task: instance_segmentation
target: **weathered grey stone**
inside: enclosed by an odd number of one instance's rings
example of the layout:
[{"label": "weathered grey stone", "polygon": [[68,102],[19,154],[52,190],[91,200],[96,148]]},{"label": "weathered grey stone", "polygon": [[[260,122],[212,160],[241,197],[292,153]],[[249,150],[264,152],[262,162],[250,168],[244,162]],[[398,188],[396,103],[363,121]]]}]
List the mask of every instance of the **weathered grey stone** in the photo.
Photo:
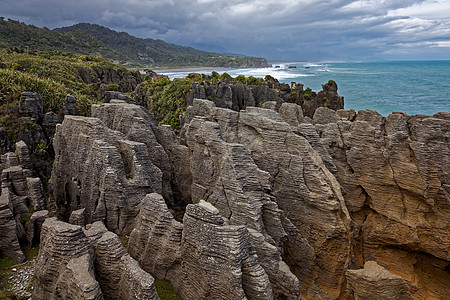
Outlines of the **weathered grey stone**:
[{"label": "weathered grey stone", "polygon": [[1,170],[9,168],[14,166],[18,166],[19,165],[19,161],[18,154],[16,154],[12,152],[7,152],[1,156],[2,165],[1,166]]},{"label": "weathered grey stone", "polygon": [[[281,212],[269,193],[270,189],[270,174],[259,169],[254,162],[249,151],[243,145],[227,143],[221,137],[219,124],[194,118],[189,125],[187,132],[187,144],[193,153],[191,166],[193,177],[192,195],[195,202],[202,198],[217,207],[222,215],[230,220],[231,225],[244,225],[249,229],[259,258],[271,281],[274,295],[282,297],[294,298],[299,296],[299,284],[297,279],[281,259],[281,248],[286,237],[281,221]],[[211,174],[211,176],[204,176],[204,174]]]},{"label": "weathered grey stone", "polygon": [[304,119],[302,107],[294,103],[283,103],[280,108],[279,111],[280,116],[282,117],[285,122],[294,127],[300,126],[298,125],[304,122],[303,118]]},{"label": "weathered grey stone", "polygon": [[3,153],[7,152],[8,146],[8,142],[7,133],[3,126],[0,126],[0,152]]},{"label": "weathered grey stone", "polygon": [[15,146],[17,153],[7,153],[2,156],[1,173],[2,196],[8,198],[12,205],[12,210],[15,217],[21,214],[25,214],[29,213],[28,207],[32,207],[34,211],[45,209],[46,204],[41,180],[37,177],[33,177],[33,172],[31,171],[32,165],[27,145],[22,141],[18,141]]},{"label": "weathered grey stone", "polygon": [[314,116],[316,109],[323,107],[331,109],[335,111],[339,110],[344,108],[344,97],[340,96],[337,92],[338,88],[336,83],[334,81],[330,81],[327,83],[322,85],[322,90],[316,94],[315,92],[304,90],[299,90],[297,94],[297,99],[296,103],[300,104],[303,109],[304,115],[311,118]]},{"label": "weathered grey stone", "polygon": [[43,116],[44,108],[44,103],[43,99],[39,94],[31,92],[23,92],[22,94],[21,92],[21,97],[19,103],[19,113],[24,114],[30,117],[35,120],[37,120]]},{"label": "weathered grey stone", "polygon": [[154,280],[152,276],[141,269],[137,262],[128,255],[118,236],[110,231],[105,231],[100,224],[96,224],[85,231],[90,238],[94,249],[94,263],[96,271],[96,277],[101,287],[105,299],[159,299],[154,286]]},{"label": "weathered grey stone", "polygon": [[[173,203],[173,197],[171,187],[171,170],[168,156],[163,148],[157,139],[157,125],[150,114],[143,107],[131,104],[123,103],[107,103],[109,104],[95,105],[92,106],[92,116],[98,118],[109,128],[123,133],[126,139],[137,142],[143,143],[146,147],[150,159],[150,163],[158,168],[162,173],[162,195],[169,203]],[[154,191],[160,193],[159,189]],[[151,172],[155,172],[153,169]]]},{"label": "weathered grey stone", "polygon": [[97,273],[97,279],[101,286],[105,299],[112,299],[116,298],[119,291],[119,283],[121,279],[121,274],[119,270],[122,256],[126,255],[126,251],[117,235],[109,231],[100,236],[102,237],[94,243],[95,259],[95,265]]},{"label": "weathered grey stone", "polygon": [[138,212],[138,205],[143,196],[150,192],[162,192],[162,176],[161,172],[151,161],[148,147],[143,143],[127,140],[122,133],[109,129],[100,119],[72,116],[66,116],[62,124],[58,126],[55,136],[54,145],[56,156],[53,168],[51,181],[53,192],[53,196],[56,201],[60,215],[67,219],[72,211],[82,208],[86,209],[88,223],[103,219],[108,229],[120,233],[129,234],[134,226],[134,220]]},{"label": "weathered grey stone", "polygon": [[134,103],[135,101],[134,99],[120,92],[116,91],[105,91],[104,96],[104,102],[107,103],[111,102],[114,99],[125,101],[127,103]]},{"label": "weathered grey stone", "polygon": [[[350,241],[350,219],[337,180],[327,168],[322,159],[307,140],[299,134],[298,129],[288,125],[276,111],[261,108],[249,107],[244,111],[239,111],[235,129],[223,128],[232,123],[224,121],[213,123],[207,121],[215,121],[217,108],[205,101],[195,100],[193,108],[188,111],[187,121],[192,119],[185,134],[187,144],[193,151],[192,163],[193,167],[193,182],[192,191],[193,199],[205,198],[218,207],[223,215],[230,218],[231,224],[234,218],[238,219],[240,208],[231,214],[229,208],[217,199],[227,199],[217,191],[225,190],[227,198],[236,189],[233,185],[224,189],[234,177],[240,182],[245,182],[245,173],[227,171],[230,159],[225,152],[214,153],[222,142],[220,133],[224,131],[229,132],[225,141],[242,144],[240,151],[237,145],[230,145],[230,149],[236,149],[235,153],[249,153],[257,168],[268,172],[267,189],[273,197],[276,204],[287,217],[286,226],[294,224],[296,229],[290,228],[290,236],[280,235],[281,240],[287,240],[285,246],[298,248],[285,250],[290,256],[285,258],[294,269],[299,270],[301,266],[308,266],[307,270],[294,273],[299,277],[302,289],[306,294],[309,290],[324,297],[332,297],[330,293],[338,295],[343,273],[349,261]],[[247,172],[252,169],[243,163],[243,158],[234,154]],[[283,228],[282,224],[275,224],[271,232],[280,232]],[[328,161],[332,166],[332,160],[322,144],[323,156],[328,156]],[[203,145],[204,150],[194,148],[190,145]],[[197,111],[204,119],[192,117]],[[210,156],[217,156],[216,161],[207,159]],[[316,135],[317,142],[315,146],[319,149],[320,144]],[[202,177],[200,173],[212,175]],[[217,187],[209,191],[210,186]],[[258,213],[249,215],[258,217]],[[252,185],[240,183],[247,187]],[[245,203],[242,199],[237,203]],[[306,252],[298,251],[304,248]],[[199,171],[194,173],[196,167]],[[248,214],[242,213],[248,218]]]},{"label": "weathered grey stone", "polygon": [[277,83],[265,83],[261,85],[253,85],[243,84],[240,82],[220,82],[216,84],[206,84],[202,85],[194,82],[192,91],[186,98],[189,105],[193,105],[193,99],[211,99],[217,107],[226,108],[238,111],[250,106],[257,106],[264,103],[271,102],[275,102],[278,109],[283,102],[292,102],[290,85]]},{"label": "weathered grey stone", "polygon": [[24,169],[31,169],[32,165],[31,164],[31,160],[27,145],[22,141],[20,141],[15,144],[15,151],[18,155],[20,159],[20,163]]},{"label": "weathered grey stone", "polygon": [[275,101],[268,101],[264,102],[261,106],[263,108],[275,110],[277,110],[277,102]]},{"label": "weathered grey stone", "polygon": [[0,255],[3,256],[9,257],[19,262],[25,261],[25,257],[21,250],[18,239],[16,228],[16,223],[10,205],[9,199],[2,193],[0,197]]},{"label": "weathered grey stone", "polygon": [[[450,259],[449,253],[450,243],[450,225],[448,221],[450,217],[449,177],[450,137],[450,119],[425,116],[409,116],[403,113],[394,113],[385,118],[373,110],[359,111],[354,121],[342,120],[336,123],[316,124],[316,128],[334,160],[337,170],[337,177],[343,189],[346,204],[350,211],[354,226],[354,240],[353,259],[361,268],[367,260],[374,259],[396,274],[400,274],[411,286],[410,291],[414,297],[421,297],[425,294],[431,294],[438,298],[447,293],[441,285],[426,278],[445,275],[444,267]],[[409,257],[410,250],[416,252],[414,260]],[[441,282],[450,282],[450,278],[447,274]],[[428,264],[423,261],[434,262]]]},{"label": "weathered grey stone", "polygon": [[30,205],[33,206],[34,210],[41,210],[46,208],[46,204],[45,201],[43,187],[40,178],[36,177],[28,177],[26,178],[27,186],[27,194],[28,200]]},{"label": "weathered grey stone", "polygon": [[347,110],[345,109],[338,109],[336,112],[342,119],[352,121],[356,118],[356,113],[354,109]]},{"label": "weathered grey stone", "polygon": [[44,115],[42,123],[42,127],[46,136],[48,137],[50,145],[51,144],[53,143],[53,139],[56,129],[56,125],[61,123],[62,121],[59,115],[53,112],[48,112]]},{"label": "weathered grey stone", "polygon": [[270,282],[266,273],[259,263],[256,254],[253,250],[250,235],[244,226],[238,226],[224,225],[223,218],[215,207],[201,200],[200,204],[188,204],[184,218],[184,226],[182,244],[182,252],[183,262],[182,266],[183,282],[183,288],[180,295],[185,299],[273,299]]},{"label": "weathered grey stone", "polygon": [[367,261],[364,266],[364,269],[356,270],[347,270],[346,275],[348,282],[348,288],[355,298],[359,300],[379,299],[394,300],[410,300],[414,299],[409,290],[407,282],[399,276],[393,274],[377,264],[375,261]]},{"label": "weathered grey stone", "polygon": [[70,299],[77,300],[81,299],[92,300],[104,300],[99,284],[95,279],[94,269],[93,265],[92,258],[89,254],[85,254],[79,257],[71,259],[66,266],[65,269],[59,278],[56,284],[56,292],[55,299]]},{"label": "weathered grey stone", "polygon": [[26,226],[26,235],[29,248],[40,243],[41,228],[45,220],[50,217],[49,212],[48,210],[41,210],[33,213],[30,218],[30,221],[26,223],[25,228]]},{"label": "weathered grey stone", "polygon": [[98,221],[93,223],[85,225],[87,226],[83,230],[84,234],[91,240],[92,244],[94,244],[102,237],[104,233],[108,232],[108,230],[105,226],[101,221]]},{"label": "weathered grey stone", "polygon": [[192,203],[191,196],[192,174],[191,175],[190,164],[191,159],[189,150],[185,145],[181,145],[173,129],[168,125],[163,125],[158,127],[158,141],[163,147],[169,158],[171,170],[171,186],[174,199],[176,205],[184,206],[187,204]]},{"label": "weathered grey stone", "polygon": [[313,116],[313,120],[314,124],[321,124],[336,123],[341,119],[339,115],[333,110],[329,108],[325,107],[318,107],[315,111],[314,115]]},{"label": "weathered grey stone", "polygon": [[33,283],[33,299],[57,299],[58,280],[65,271],[65,269],[70,260],[78,258],[84,255],[92,256],[92,251],[90,241],[83,233],[81,227],[58,221],[54,218],[50,218],[45,220],[42,226],[41,237],[41,242],[38,256],[36,260],[36,264],[35,279]]},{"label": "weathered grey stone", "polygon": [[177,280],[180,264],[181,266],[181,237],[183,227],[181,223],[177,222],[169,211],[161,195],[153,193],[145,196],[142,200],[139,214],[137,218],[136,227],[132,232],[129,238],[128,251],[132,257],[136,259],[142,268],[156,277],[160,279],[166,279],[172,281]]},{"label": "weathered grey stone", "polygon": [[65,98],[63,105],[63,112],[64,116],[69,115],[74,115],[76,114],[75,105],[77,101],[77,100],[74,96],[70,95],[67,95]]},{"label": "weathered grey stone", "polygon": [[138,299],[159,300],[154,284],[154,278],[148,273],[142,270],[136,261],[128,255],[121,256],[121,263],[119,267],[121,278],[119,282],[118,293],[117,299]]},{"label": "weathered grey stone", "polygon": [[107,230],[101,222],[92,223],[84,230],[79,226],[58,221],[54,217],[45,221],[42,227],[41,244],[38,257],[36,261],[36,279],[33,284],[33,299],[131,299],[159,299],[154,286],[154,280],[152,276],[141,269],[136,261],[128,255],[117,235]]},{"label": "weathered grey stone", "polygon": [[84,227],[86,224],[87,215],[86,214],[86,209],[84,208],[80,209],[79,209],[72,212],[69,219],[69,223],[74,225],[78,225]]}]

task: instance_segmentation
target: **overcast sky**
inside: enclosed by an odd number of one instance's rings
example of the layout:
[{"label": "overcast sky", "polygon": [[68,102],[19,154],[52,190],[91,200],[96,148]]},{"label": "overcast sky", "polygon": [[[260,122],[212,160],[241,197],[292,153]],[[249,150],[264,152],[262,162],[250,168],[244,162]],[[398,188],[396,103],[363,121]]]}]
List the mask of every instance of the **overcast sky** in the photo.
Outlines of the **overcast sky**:
[{"label": "overcast sky", "polygon": [[349,61],[372,60],[445,59],[450,59],[450,0],[427,0],[423,1],[403,0],[354,1],[350,0],[228,0],[221,1],[213,0],[75,0],[0,0],[0,16],[51,29],[83,22],[95,23],[119,31],[124,31],[138,37],[160,39],[172,43],[199,48],[205,50],[260,56],[273,60],[279,59],[292,60],[342,60]]}]

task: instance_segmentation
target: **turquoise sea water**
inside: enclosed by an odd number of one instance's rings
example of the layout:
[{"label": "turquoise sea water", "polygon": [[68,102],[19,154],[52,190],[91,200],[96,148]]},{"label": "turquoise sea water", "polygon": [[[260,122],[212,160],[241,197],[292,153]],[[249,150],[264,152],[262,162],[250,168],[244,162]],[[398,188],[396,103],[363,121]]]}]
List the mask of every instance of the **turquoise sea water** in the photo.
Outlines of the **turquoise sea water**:
[{"label": "turquoise sea water", "polygon": [[[400,61],[398,62],[350,62],[310,63],[306,62],[274,63],[272,68],[243,69],[236,69],[216,70],[220,73],[226,72],[234,77],[241,74],[246,76],[263,77],[268,74],[276,78],[281,82],[288,83],[292,81],[303,84],[304,88],[309,87],[316,91],[321,91],[321,85],[331,79],[337,82],[339,95],[344,96],[345,108],[358,110],[367,109],[374,109],[386,116],[393,111],[401,111],[411,114],[421,114],[432,115],[441,111],[450,112],[450,61]],[[174,72],[172,73],[163,73],[171,78],[187,76],[188,72]],[[211,71],[203,71],[199,73],[211,74]],[[296,66],[296,68],[288,68],[288,66]]]}]

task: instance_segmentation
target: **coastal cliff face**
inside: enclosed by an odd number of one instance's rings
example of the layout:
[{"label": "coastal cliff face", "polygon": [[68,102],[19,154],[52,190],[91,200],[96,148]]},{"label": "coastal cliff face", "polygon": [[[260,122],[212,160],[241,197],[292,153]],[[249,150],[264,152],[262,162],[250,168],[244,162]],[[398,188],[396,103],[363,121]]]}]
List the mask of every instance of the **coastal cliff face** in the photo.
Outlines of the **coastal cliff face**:
[{"label": "coastal cliff face", "polygon": [[[83,226],[94,221],[103,221],[107,229],[121,235],[129,235],[128,249],[130,264],[139,264],[145,274],[169,281],[184,299],[377,299],[444,299],[450,292],[450,234],[450,113],[440,113],[433,116],[409,116],[397,112],[385,118],[372,110],[359,111],[315,107],[311,116],[306,115],[300,105],[278,101],[264,103],[264,108],[250,106],[222,108],[207,100],[193,99],[178,140],[170,127],[159,127],[141,107],[117,101],[93,107],[93,117],[68,117],[57,127],[54,141],[56,157],[51,182],[54,197],[61,217]],[[101,242],[114,233],[106,233],[98,240],[79,227],[76,240],[90,240],[93,245],[66,259],[58,276],[47,277],[43,271],[36,283],[36,291],[44,291],[43,285],[52,282],[52,288],[63,291],[69,289],[60,278],[70,278],[77,270],[69,260],[83,260],[84,275],[94,268],[96,277],[90,280],[93,292],[99,286],[105,299],[112,299],[102,285],[114,273],[102,261],[102,256],[116,256]],[[42,229],[46,249],[59,240],[46,238],[52,230],[48,219]],[[145,289],[121,276],[117,285]],[[114,268],[124,273],[127,265],[123,258]],[[186,207],[184,216],[175,218],[175,208]],[[125,249],[114,246],[122,255],[127,256]],[[91,252],[100,253],[89,263]],[[42,250],[49,258],[57,254]]]},{"label": "coastal cliff face", "polygon": [[282,103],[295,103],[301,106],[304,116],[312,118],[316,109],[320,107],[326,107],[335,110],[344,109],[344,98],[337,93],[338,89],[337,85],[334,80],[322,85],[322,91],[316,93],[309,89],[304,90],[303,85],[292,82],[290,86],[279,81],[267,75],[265,80],[261,82],[254,78],[254,82],[245,83],[237,81],[223,80],[217,83],[205,82],[199,83],[195,81],[192,85],[192,91],[187,95],[186,100],[189,105],[193,105],[193,99],[207,99],[213,101],[217,107],[226,108],[238,111],[245,109],[248,106],[252,107],[255,106],[261,107],[268,102],[276,102],[275,106],[278,111]]}]

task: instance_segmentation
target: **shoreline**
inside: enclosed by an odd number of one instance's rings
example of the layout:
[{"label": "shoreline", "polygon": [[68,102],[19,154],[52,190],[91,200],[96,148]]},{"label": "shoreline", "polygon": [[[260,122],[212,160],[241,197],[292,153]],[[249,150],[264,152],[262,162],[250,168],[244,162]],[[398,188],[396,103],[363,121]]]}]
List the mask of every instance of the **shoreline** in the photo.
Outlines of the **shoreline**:
[{"label": "shoreline", "polygon": [[158,73],[162,73],[181,72],[189,72],[208,71],[222,70],[233,69],[238,69],[240,68],[236,68],[218,67],[187,67],[189,68],[185,68],[161,69],[151,69],[155,72]]}]

